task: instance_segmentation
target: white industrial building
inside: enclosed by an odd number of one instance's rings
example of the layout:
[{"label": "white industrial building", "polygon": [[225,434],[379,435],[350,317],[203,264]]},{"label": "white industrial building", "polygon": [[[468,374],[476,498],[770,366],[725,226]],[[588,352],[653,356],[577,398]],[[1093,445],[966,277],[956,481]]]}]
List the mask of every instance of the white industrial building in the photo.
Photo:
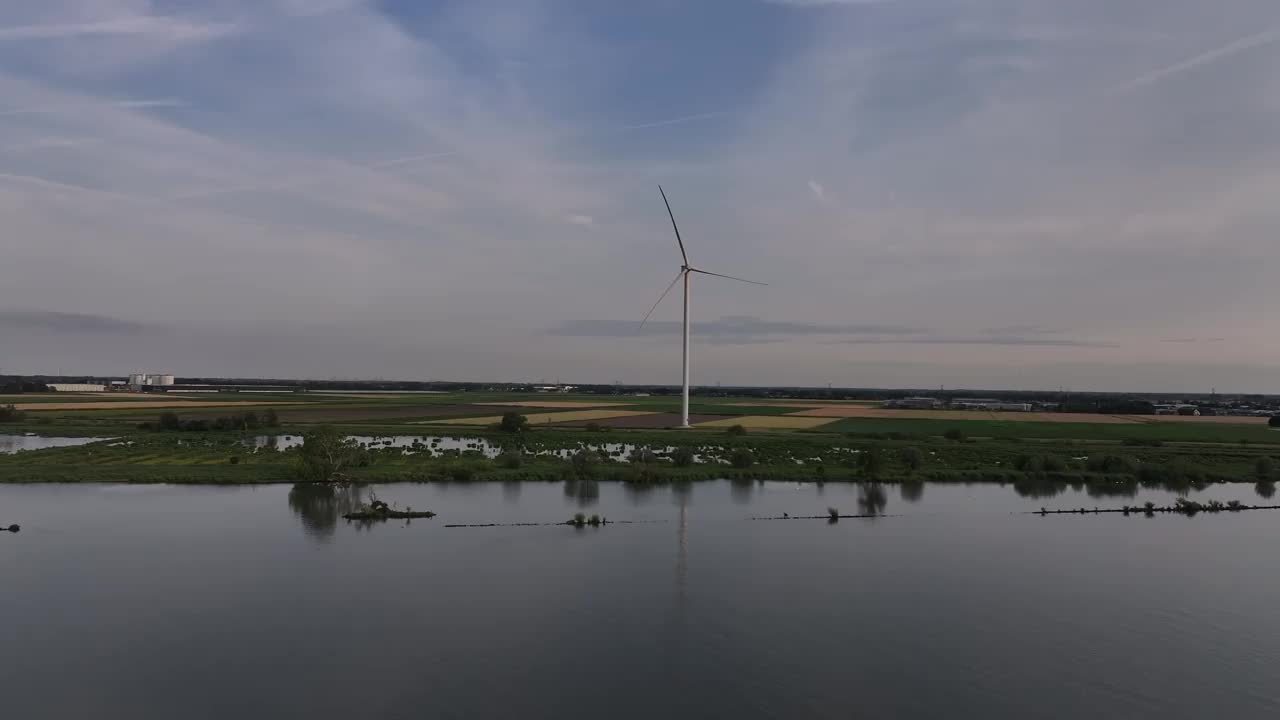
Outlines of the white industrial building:
[{"label": "white industrial building", "polygon": [[131,388],[135,390],[139,390],[145,387],[165,387],[175,385],[175,376],[171,374],[147,373],[135,373],[130,375],[128,383]]},{"label": "white industrial building", "polygon": [[46,386],[56,392],[101,392],[105,391],[105,385],[101,384],[81,383],[53,383]]}]

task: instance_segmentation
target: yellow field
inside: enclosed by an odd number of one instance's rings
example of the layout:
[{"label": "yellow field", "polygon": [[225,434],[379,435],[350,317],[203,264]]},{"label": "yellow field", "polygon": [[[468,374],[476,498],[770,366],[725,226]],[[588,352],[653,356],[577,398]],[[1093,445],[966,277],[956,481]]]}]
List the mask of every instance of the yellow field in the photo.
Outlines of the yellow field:
[{"label": "yellow field", "polygon": [[[553,413],[542,413],[525,415],[530,425],[565,422],[602,420],[623,417],[658,414],[652,411],[602,410],[582,410],[576,411]],[[421,421],[413,424],[460,425],[488,425],[497,423],[502,420],[501,416],[477,417]]]},{"label": "yellow field", "polygon": [[604,407],[614,407],[623,403],[611,402],[571,401],[538,401],[519,401],[475,403],[479,405],[501,407],[525,407],[555,409],[580,409]]},{"label": "yellow field", "polygon": [[150,409],[259,406],[269,405],[273,406],[292,405],[299,403],[259,402],[248,401],[206,402],[183,400],[171,400],[169,401],[143,401],[129,402],[107,401],[79,402],[21,403],[14,405],[17,409],[30,412],[51,411],[118,409]]},{"label": "yellow field", "polygon": [[749,429],[807,429],[817,427],[835,421],[836,418],[818,417],[800,417],[793,415],[787,416],[748,416],[732,417],[695,424],[699,428],[718,428],[739,425]]}]

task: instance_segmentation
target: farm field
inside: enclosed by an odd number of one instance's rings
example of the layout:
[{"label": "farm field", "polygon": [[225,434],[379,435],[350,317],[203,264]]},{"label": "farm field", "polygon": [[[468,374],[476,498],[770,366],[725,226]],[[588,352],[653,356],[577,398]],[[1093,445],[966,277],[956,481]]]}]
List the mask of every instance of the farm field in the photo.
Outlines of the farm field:
[{"label": "farm field", "polygon": [[748,415],[746,416],[734,416],[696,424],[696,428],[726,428],[738,425],[748,429],[810,429],[834,422],[833,418],[821,417],[775,416],[760,416]]},{"label": "farm field", "polygon": [[147,400],[123,403],[114,401],[54,402],[14,403],[17,410],[43,412],[54,411],[110,409],[114,410],[123,409],[133,410],[140,409],[194,408],[246,407],[255,406],[278,406],[282,404],[268,400],[252,401],[202,401],[175,399],[171,400]]},{"label": "farm field", "polygon": [[[575,421],[595,421],[653,414],[651,411],[635,410],[567,410],[562,412],[526,414],[526,420],[532,426],[549,423],[559,423]],[[489,425],[498,423],[502,420],[502,416],[485,416],[425,421],[419,424],[468,425]]]},{"label": "farm field", "polygon": [[[306,393],[129,395],[123,394],[33,394],[2,397],[28,413],[25,420],[0,426],[0,434],[13,429],[48,435],[119,436],[137,432],[141,424],[154,423],[161,412],[177,412],[182,419],[213,421],[225,416],[272,409],[285,431],[301,432],[324,423],[357,433],[413,434],[448,427],[466,428],[468,432],[487,432],[508,411],[521,412],[538,431],[580,432],[591,426],[629,433],[677,430],[680,401],[675,395],[629,396],[558,395],[549,397],[526,394],[460,392],[443,394]],[[939,437],[957,432],[973,438],[1123,442],[1243,443],[1280,444],[1280,432],[1269,430],[1265,418],[1110,415],[1096,414],[897,410],[863,404],[693,396],[691,422],[702,434],[740,425],[755,433],[786,435],[901,435]]]}]

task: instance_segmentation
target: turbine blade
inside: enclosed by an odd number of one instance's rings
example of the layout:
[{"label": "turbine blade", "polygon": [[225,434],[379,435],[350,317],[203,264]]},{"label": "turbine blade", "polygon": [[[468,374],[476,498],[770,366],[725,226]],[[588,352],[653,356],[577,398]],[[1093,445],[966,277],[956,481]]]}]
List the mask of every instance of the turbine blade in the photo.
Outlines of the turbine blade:
[{"label": "turbine blade", "polygon": [[685,266],[688,266],[688,258],[672,211],[664,191],[661,186],[658,186],[672,222],[675,233]]},{"label": "turbine blade", "polygon": [[658,306],[674,287],[677,283],[684,275],[685,271],[681,270],[675,278],[661,295],[651,308],[649,312],[645,315],[639,327],[642,329],[647,321],[656,310]]},{"label": "turbine blade", "polygon": [[733,280],[756,285],[767,286],[767,283],[760,282],[732,276],[707,271],[695,268],[689,268],[689,272],[693,272],[713,276],[720,277]]}]

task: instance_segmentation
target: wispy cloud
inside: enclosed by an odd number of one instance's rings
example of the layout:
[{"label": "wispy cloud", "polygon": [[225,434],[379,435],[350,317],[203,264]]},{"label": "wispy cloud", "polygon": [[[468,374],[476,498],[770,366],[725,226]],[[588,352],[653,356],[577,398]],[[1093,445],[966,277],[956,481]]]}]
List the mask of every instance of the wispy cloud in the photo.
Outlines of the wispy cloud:
[{"label": "wispy cloud", "polygon": [[715,111],[643,123],[619,126],[609,129],[615,132],[621,132],[678,125],[731,115],[732,111]]},{"label": "wispy cloud", "polygon": [[[847,325],[768,320],[747,316],[725,316],[713,321],[692,322],[691,331],[701,337],[714,338],[740,338],[789,337],[852,334],[901,335],[920,333],[920,329],[904,326],[877,324]],[[550,330],[553,335],[585,337],[622,337],[679,335],[683,330],[682,322],[675,321],[650,321],[641,328],[639,321],[617,320],[578,320],[565,323]]]},{"label": "wispy cloud", "polygon": [[31,310],[0,310],[0,327],[13,331],[22,330],[33,330],[72,333],[86,332],[101,333],[138,333],[150,328],[144,324],[101,315]]},{"label": "wispy cloud", "polygon": [[125,109],[139,109],[163,107],[171,108],[184,106],[185,102],[170,98],[159,98],[157,99],[147,99],[87,101],[76,104],[50,105],[0,110],[0,117],[21,115],[59,113],[90,110],[96,107],[107,107]]},{"label": "wispy cloud", "polygon": [[1120,93],[1129,92],[1161,81],[1178,74],[1204,66],[1249,50],[1270,44],[1280,39],[1280,28],[1272,28],[1262,32],[1239,39],[1217,48],[1142,75],[1114,89],[1113,92]]},{"label": "wispy cloud", "polygon": [[93,21],[44,24],[0,27],[0,42],[7,41],[56,40],[98,36],[119,36],[142,35],[153,36],[172,41],[206,40],[234,32],[238,27],[235,23],[215,22],[202,22],[181,18],[152,15],[136,15]]},{"label": "wispy cloud", "polygon": [[1108,342],[1063,338],[1049,338],[1037,336],[1026,337],[1012,336],[925,336],[921,337],[897,338],[858,338],[839,341],[843,344],[896,344],[1016,346],[1072,348],[1118,348],[1119,344]]},{"label": "wispy cloud", "polygon": [[826,202],[826,192],[824,186],[815,180],[810,179],[807,183],[808,187],[817,199],[822,202]]}]

